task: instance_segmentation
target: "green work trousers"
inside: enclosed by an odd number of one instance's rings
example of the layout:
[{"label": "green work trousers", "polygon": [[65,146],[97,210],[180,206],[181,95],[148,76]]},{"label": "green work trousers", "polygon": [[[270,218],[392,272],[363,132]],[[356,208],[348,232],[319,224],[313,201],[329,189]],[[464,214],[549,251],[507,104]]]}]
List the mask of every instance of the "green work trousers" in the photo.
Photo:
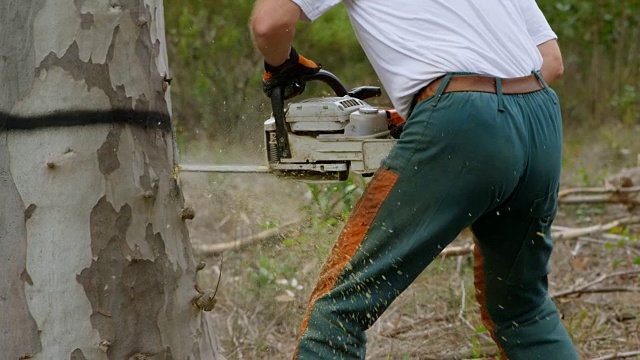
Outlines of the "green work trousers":
[{"label": "green work trousers", "polygon": [[503,357],[514,360],[521,359],[568,360],[579,358],[547,292],[549,260],[553,245],[550,235],[550,227],[556,213],[561,161],[561,117],[556,93],[548,87],[532,93],[512,95],[472,92],[442,93],[446,78],[436,95],[418,104],[406,124],[401,137],[368,186],[349,219],[322,270],[300,330],[298,345],[294,359],[365,359],[366,331],[395,299],[464,228],[471,227],[476,243],[474,261],[476,293],[484,323],[499,347]]}]

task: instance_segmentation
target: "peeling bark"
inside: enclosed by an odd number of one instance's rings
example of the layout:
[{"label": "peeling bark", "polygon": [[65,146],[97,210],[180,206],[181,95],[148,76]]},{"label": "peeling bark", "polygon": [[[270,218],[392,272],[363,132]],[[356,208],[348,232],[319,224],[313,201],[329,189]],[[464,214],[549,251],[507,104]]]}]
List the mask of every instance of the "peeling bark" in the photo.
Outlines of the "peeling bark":
[{"label": "peeling bark", "polygon": [[62,359],[221,359],[211,317],[192,307],[196,270],[188,232],[181,215],[184,201],[174,173],[175,144],[171,129],[165,46],[162,0],[30,0],[7,0],[0,2],[0,33],[11,35],[0,37],[0,205],[0,268],[6,279],[0,283],[0,324],[21,324],[0,329],[0,347],[5,358]]},{"label": "peeling bark", "polygon": [[[153,234],[152,224],[148,224],[146,240],[152,247],[154,254],[154,260],[142,259],[138,249],[130,249],[123,235],[130,223],[130,214],[126,212],[113,219],[114,223],[106,224],[110,231],[96,232],[97,237],[92,237],[92,242],[103,243],[104,239],[110,236],[109,242],[94,255],[97,259],[77,276],[77,280],[85,289],[93,310],[91,317],[92,326],[99,331],[101,340],[112,344],[107,351],[108,359],[126,359],[140,353],[150,358],[157,355],[167,355],[162,339],[158,323],[158,314],[166,306],[166,289],[173,290],[178,288],[177,282],[182,273],[181,269],[174,270],[164,251],[164,241],[159,233]],[[102,212],[107,212],[106,217],[113,218],[115,210],[106,205],[92,211],[92,217],[103,218]]]},{"label": "peeling bark", "polygon": [[103,175],[108,176],[120,167],[120,163],[117,156],[118,149],[119,147],[120,137],[122,129],[115,126],[109,133],[106,140],[98,150],[98,161],[100,170]]},{"label": "peeling bark", "polygon": [[[127,109],[132,107],[131,98],[127,97],[125,93],[124,86],[116,86],[114,89],[110,79],[110,69],[108,63],[99,64],[95,64],[90,61],[86,63],[80,59],[78,43],[74,41],[65,52],[63,56],[59,57],[56,53],[51,52],[43,59],[35,70],[36,73],[39,77],[44,76],[53,68],[60,68],[70,75],[77,81],[84,81],[89,90],[95,87],[108,97],[110,107],[117,109]],[[114,32],[114,38],[118,33],[117,28]],[[90,73],[92,76],[85,76]]]},{"label": "peeling bark", "polygon": [[77,348],[71,353],[70,360],[87,360],[83,353],[81,349]]}]

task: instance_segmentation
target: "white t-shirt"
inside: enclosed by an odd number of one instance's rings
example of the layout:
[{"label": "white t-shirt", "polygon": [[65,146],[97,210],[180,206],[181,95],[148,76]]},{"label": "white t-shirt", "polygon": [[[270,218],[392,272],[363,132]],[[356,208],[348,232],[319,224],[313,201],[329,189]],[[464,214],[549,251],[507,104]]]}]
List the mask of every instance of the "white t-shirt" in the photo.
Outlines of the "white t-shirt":
[{"label": "white t-shirt", "polygon": [[[406,117],[414,94],[433,80],[449,72],[471,72],[507,78],[525,76],[542,66],[542,58],[536,46],[549,40],[557,38],[534,0],[343,0],[358,40],[386,90],[394,106],[402,116]],[[304,20],[313,21],[341,0],[291,0],[302,8]]]}]

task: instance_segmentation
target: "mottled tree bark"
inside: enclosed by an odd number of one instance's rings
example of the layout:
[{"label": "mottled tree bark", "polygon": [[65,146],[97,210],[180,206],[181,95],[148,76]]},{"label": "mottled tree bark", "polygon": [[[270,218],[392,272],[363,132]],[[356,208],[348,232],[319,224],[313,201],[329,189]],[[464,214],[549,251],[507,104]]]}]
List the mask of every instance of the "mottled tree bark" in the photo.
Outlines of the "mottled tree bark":
[{"label": "mottled tree bark", "polygon": [[211,317],[192,306],[197,271],[186,227],[180,214],[184,202],[175,175],[175,150],[170,118],[162,0],[1,0],[0,5],[0,269],[0,347],[3,359],[220,359]]}]

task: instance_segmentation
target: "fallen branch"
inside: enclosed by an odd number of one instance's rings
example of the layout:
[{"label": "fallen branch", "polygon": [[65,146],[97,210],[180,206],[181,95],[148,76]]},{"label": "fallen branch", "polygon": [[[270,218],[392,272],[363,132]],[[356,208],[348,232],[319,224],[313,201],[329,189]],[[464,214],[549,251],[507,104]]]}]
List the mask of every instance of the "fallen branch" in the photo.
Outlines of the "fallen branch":
[{"label": "fallen branch", "polygon": [[625,194],[636,193],[640,192],[640,186],[638,187],[632,187],[610,188],[574,188],[566,189],[559,191],[558,196],[560,198],[564,198],[570,195],[579,194],[618,194],[620,193]]},{"label": "fallen branch", "polygon": [[[620,219],[604,224],[600,224],[583,228],[569,228],[561,227],[562,230],[552,231],[551,235],[555,241],[564,240],[581,237],[592,234],[607,231],[619,226],[637,223],[640,223],[640,216],[636,216],[632,217],[628,217]],[[443,258],[467,255],[473,253],[474,247],[473,243],[468,245],[458,246],[448,246],[438,255]]]},{"label": "fallen branch", "polygon": [[589,237],[582,237],[582,236],[578,238],[578,243],[583,243],[581,242],[588,243],[592,243],[602,245],[614,245],[617,243],[604,240],[597,239]]},{"label": "fallen branch", "polygon": [[634,206],[640,204],[640,201],[624,196],[612,195],[606,196],[596,195],[594,196],[573,196],[560,200],[559,199],[559,203],[564,205],[579,204],[621,204],[632,205]]},{"label": "fallen branch", "polygon": [[604,224],[600,224],[588,227],[582,228],[578,228],[553,232],[552,231],[552,236],[556,241],[560,240],[569,239],[602,232],[607,231],[619,226],[637,223],[640,223],[640,216],[633,216],[631,217],[627,217],[620,219]]},{"label": "fallen branch", "polygon": [[258,242],[262,242],[282,237],[291,230],[290,228],[302,222],[302,219],[298,219],[286,223],[276,228],[263,231],[257,234],[242,238],[237,239],[229,242],[212,244],[194,244],[193,246],[195,254],[202,256],[209,256],[218,254],[225,251],[233,250],[237,250]]},{"label": "fallen branch", "polygon": [[571,292],[573,293],[564,294],[563,296],[578,294],[601,293],[625,292],[640,292],[640,288],[634,287],[602,287],[604,288],[587,289]]},{"label": "fallen branch", "polygon": [[561,204],[599,203],[637,204],[640,204],[636,199],[631,197],[630,195],[640,192],[640,187],[623,187],[621,188],[580,188],[566,189],[559,192],[558,197],[558,202]]},{"label": "fallen branch", "polygon": [[474,247],[473,243],[471,243],[466,245],[460,246],[449,246],[444,249],[439,255],[441,258],[461,256],[467,255],[473,253]]},{"label": "fallen branch", "polygon": [[616,352],[611,354],[596,358],[592,359],[593,360],[603,360],[622,359],[640,355],[640,350],[635,350],[637,351],[621,352]]},{"label": "fallen branch", "polygon": [[564,226],[556,225],[555,224],[551,226],[551,230],[554,231],[561,231],[568,230],[572,229],[572,228]]},{"label": "fallen branch", "polygon": [[[266,230],[257,234],[223,243],[211,244],[194,244],[194,250],[198,255],[205,256],[214,255],[226,251],[240,249],[258,242],[262,242],[283,236],[292,226],[300,223],[303,219],[299,219],[286,223],[277,228]],[[569,228],[559,227],[563,230],[552,231],[552,236],[556,241],[580,237],[609,230],[619,226],[631,224],[640,223],[640,216],[633,216],[620,219],[604,224],[600,224],[583,228]],[[441,258],[463,256],[473,253],[474,246],[472,243],[460,246],[447,246],[439,255]]]},{"label": "fallen branch", "polygon": [[593,286],[598,284],[610,278],[629,275],[633,275],[640,274],[640,269],[635,269],[633,270],[623,271],[606,274],[602,275],[595,280],[585,284],[579,285],[575,285],[570,289],[554,293],[549,296],[553,299],[556,298],[563,297],[574,294],[583,293]]}]

